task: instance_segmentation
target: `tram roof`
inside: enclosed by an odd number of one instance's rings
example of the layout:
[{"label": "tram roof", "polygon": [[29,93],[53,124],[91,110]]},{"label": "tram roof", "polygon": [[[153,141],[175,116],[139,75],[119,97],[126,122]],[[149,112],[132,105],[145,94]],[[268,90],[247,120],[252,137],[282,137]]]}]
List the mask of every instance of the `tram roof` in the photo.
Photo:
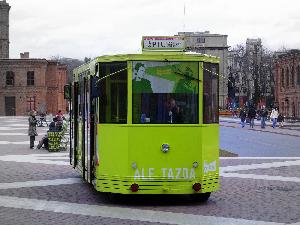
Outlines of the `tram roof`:
[{"label": "tram roof", "polygon": [[165,61],[166,59],[171,60],[177,60],[208,61],[219,62],[218,57],[208,55],[194,52],[185,52],[163,51],[165,52],[159,51],[143,51],[143,53],[139,54],[127,54],[109,55],[105,55],[97,57],[96,58],[97,62],[116,61],[121,61],[142,60],[163,60]]},{"label": "tram roof", "polygon": [[215,63],[219,63],[219,57],[209,55],[195,52],[185,52],[163,51],[165,52],[159,51],[143,51],[143,53],[137,54],[127,54],[107,55],[99,56],[88,62],[74,69],[73,73],[78,74],[79,74],[85,71],[90,70],[92,75],[93,73],[94,75],[94,68],[96,63],[101,62],[117,62],[126,61],[143,60],[148,61],[146,60],[165,61],[172,61],[176,60],[181,61],[198,61]]}]

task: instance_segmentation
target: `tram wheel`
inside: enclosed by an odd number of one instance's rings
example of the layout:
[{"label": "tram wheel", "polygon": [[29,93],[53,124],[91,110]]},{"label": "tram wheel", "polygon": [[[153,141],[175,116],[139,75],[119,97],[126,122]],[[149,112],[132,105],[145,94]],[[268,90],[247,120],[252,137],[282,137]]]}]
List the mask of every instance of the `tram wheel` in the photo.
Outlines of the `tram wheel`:
[{"label": "tram wheel", "polygon": [[211,192],[206,192],[208,193],[193,194],[190,195],[191,199],[196,202],[205,202],[209,199]]},{"label": "tram wheel", "polygon": [[116,203],[120,201],[122,196],[120,195],[122,194],[112,193],[105,193],[106,198],[109,202]]}]

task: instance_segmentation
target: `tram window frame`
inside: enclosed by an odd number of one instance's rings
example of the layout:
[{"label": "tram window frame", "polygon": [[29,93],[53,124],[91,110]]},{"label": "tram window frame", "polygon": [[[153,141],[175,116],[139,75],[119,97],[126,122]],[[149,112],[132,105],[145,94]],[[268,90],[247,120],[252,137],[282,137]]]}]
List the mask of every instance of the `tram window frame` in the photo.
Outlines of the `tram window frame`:
[{"label": "tram window frame", "polygon": [[122,61],[118,62],[104,62],[98,64],[99,72],[99,80],[97,84],[99,92],[99,123],[108,124],[127,124],[127,118],[128,98],[127,100],[128,92],[128,88],[127,61]]},{"label": "tram window frame", "polygon": [[[199,63],[194,61],[179,61],[133,61],[133,66],[132,71],[133,75],[132,84],[132,124],[199,124]],[[164,75],[174,78],[174,83],[172,88],[169,88],[172,92],[163,92],[157,88],[159,87],[166,87],[160,83],[155,88],[150,80],[149,82],[150,77],[146,70],[152,70],[152,77],[160,77]],[[143,64],[144,70],[146,72],[142,79],[137,79],[140,66],[137,64]],[[189,92],[181,87],[187,82],[195,89]],[[164,78],[166,85],[168,85],[169,80]],[[134,83],[141,81],[140,87]],[[187,71],[178,71],[179,69],[183,69]],[[186,73],[188,71],[192,73]],[[148,78],[148,81],[144,81]],[[153,83],[153,78],[151,78]]]},{"label": "tram window frame", "polygon": [[219,123],[219,111],[218,107],[219,99],[218,93],[219,89],[219,76],[218,78],[219,70],[219,64],[215,63],[210,63],[204,62],[203,65],[203,103],[202,101],[203,107],[203,124],[206,124]]}]

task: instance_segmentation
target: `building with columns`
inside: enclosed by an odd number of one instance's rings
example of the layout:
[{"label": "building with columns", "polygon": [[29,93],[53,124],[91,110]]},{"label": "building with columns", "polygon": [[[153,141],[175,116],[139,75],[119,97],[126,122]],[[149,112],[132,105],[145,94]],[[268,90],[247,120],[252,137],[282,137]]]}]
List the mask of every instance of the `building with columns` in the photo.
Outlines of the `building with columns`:
[{"label": "building with columns", "polygon": [[274,68],[275,78],[275,97],[276,103],[279,107],[279,111],[285,115],[283,116],[289,117],[293,117],[300,118],[300,50],[290,50],[290,51],[277,55],[275,62]]}]

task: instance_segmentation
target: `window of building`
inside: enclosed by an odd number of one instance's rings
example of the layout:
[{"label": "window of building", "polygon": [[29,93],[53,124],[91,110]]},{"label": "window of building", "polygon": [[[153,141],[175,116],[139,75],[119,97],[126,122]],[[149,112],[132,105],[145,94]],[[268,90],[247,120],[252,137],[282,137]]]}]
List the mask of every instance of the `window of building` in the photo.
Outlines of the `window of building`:
[{"label": "window of building", "polygon": [[31,97],[27,97],[27,111],[35,110],[36,102],[35,96]]},{"label": "window of building", "polygon": [[132,113],[133,123],[137,124],[141,123],[162,124],[167,124],[171,123],[178,124],[195,124],[199,123],[198,106],[199,93],[198,88],[199,80],[199,66],[198,62],[168,62],[146,61],[133,61],[133,81],[132,79],[133,104]]},{"label": "window of building", "polygon": [[101,63],[99,66],[99,74],[100,78],[105,78],[98,82],[99,91],[101,92],[99,99],[100,104],[99,111],[99,119],[100,123],[127,123],[127,68],[127,62],[112,62],[110,63]]},{"label": "window of building", "polygon": [[294,86],[294,66],[292,66],[291,74],[291,78],[290,83],[293,88]]},{"label": "window of building", "polygon": [[34,86],[34,71],[28,71],[27,74],[27,86]]},{"label": "window of building", "polygon": [[280,80],[281,86],[283,89],[284,87],[284,70],[282,67],[281,72]]},{"label": "window of building", "polygon": [[203,37],[198,37],[197,39],[197,43],[205,43],[205,38]]},{"label": "window of building", "polygon": [[289,87],[289,81],[290,77],[289,74],[290,76],[289,72],[289,68],[286,68],[286,87]]},{"label": "window of building", "polygon": [[14,72],[12,71],[7,71],[6,74],[6,85],[10,86],[14,86]]},{"label": "window of building", "polygon": [[300,85],[300,65],[298,65],[297,68],[297,84]]},{"label": "window of building", "polygon": [[207,124],[212,123],[219,123],[218,106],[218,78],[217,74],[219,74],[219,66],[218,64],[208,63],[204,63],[203,80],[203,123]]}]

